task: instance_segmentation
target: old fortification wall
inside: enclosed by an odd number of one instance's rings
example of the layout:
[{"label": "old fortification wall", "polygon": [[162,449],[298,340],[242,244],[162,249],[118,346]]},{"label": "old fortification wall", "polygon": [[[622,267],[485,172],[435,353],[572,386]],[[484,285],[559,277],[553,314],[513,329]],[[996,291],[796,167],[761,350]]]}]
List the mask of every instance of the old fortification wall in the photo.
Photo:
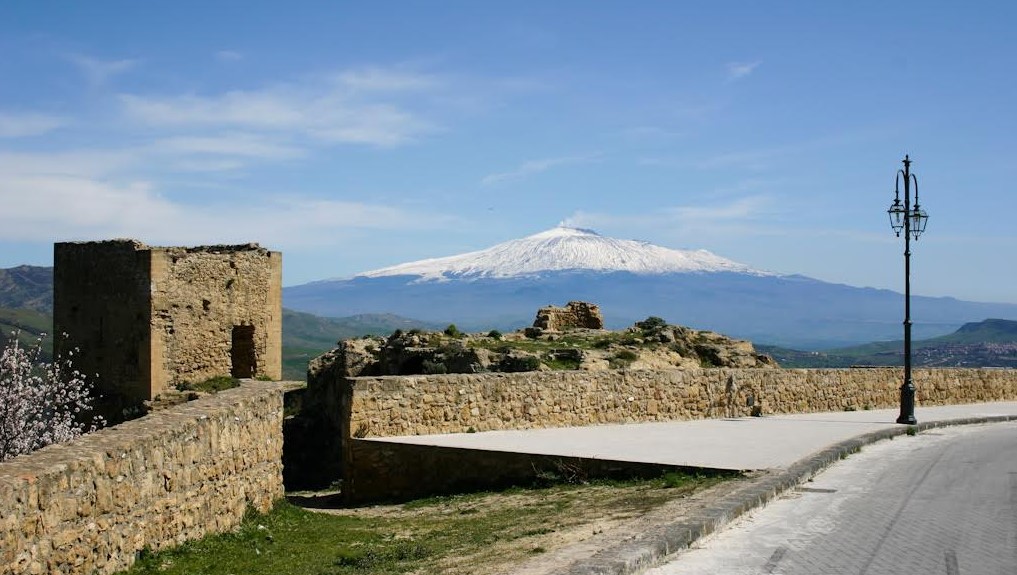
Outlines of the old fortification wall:
[{"label": "old fortification wall", "polygon": [[281,379],[281,256],[253,244],[240,246],[213,246],[194,248],[152,248],[152,306],[153,360],[159,363],[153,372],[162,375],[163,381],[153,382],[153,388],[162,389],[180,383],[195,382],[219,375],[231,374],[237,377],[266,376],[273,379]]},{"label": "old fortification wall", "polygon": [[[337,382],[336,394],[344,387],[346,398],[335,402],[347,405],[346,437],[372,437],[584,425],[745,416],[758,406],[763,414],[856,410],[892,407],[899,404],[900,369],[728,369],[718,368],[659,371],[564,371],[352,378],[346,383]],[[1017,399],[1017,370],[981,369],[920,369],[915,371],[917,406]]]},{"label": "old fortification wall", "polygon": [[294,384],[251,381],[236,388],[113,427],[0,464],[0,574],[45,573],[110,573],[130,567],[141,548],[161,549],[237,526],[248,506],[266,512],[282,494],[283,392]]},{"label": "old fortification wall", "polygon": [[74,365],[85,374],[98,374],[95,383],[105,402],[128,405],[151,399],[177,384],[196,382],[218,375],[281,379],[281,255],[253,244],[185,248],[148,246],[133,240],[56,243],[54,249],[54,322],[57,333],[67,333],[67,341],[57,341],[59,351],[77,347]]},{"label": "old fortification wall", "polygon": [[149,340],[151,278],[147,254],[142,243],[129,240],[114,240],[103,242],[80,242],[58,243],[54,245],[54,319],[56,351],[66,357],[68,352],[77,348],[73,361],[76,368],[87,375],[102,374],[102,393],[107,396],[122,397],[129,401],[139,401],[151,398],[138,382],[147,382],[152,378]]}]

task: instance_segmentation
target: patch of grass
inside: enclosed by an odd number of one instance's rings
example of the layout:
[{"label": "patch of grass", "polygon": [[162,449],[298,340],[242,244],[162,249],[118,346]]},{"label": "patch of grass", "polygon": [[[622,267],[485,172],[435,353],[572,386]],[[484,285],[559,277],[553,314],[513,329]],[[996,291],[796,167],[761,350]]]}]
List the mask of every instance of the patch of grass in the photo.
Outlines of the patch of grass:
[{"label": "patch of grass", "polygon": [[553,370],[578,370],[581,364],[581,360],[570,358],[558,358],[554,359],[545,359],[542,363]]},{"label": "patch of grass", "polygon": [[639,356],[637,353],[627,349],[622,349],[615,353],[609,360],[610,367],[614,369],[619,369],[626,368],[632,364]]},{"label": "patch of grass", "polygon": [[142,553],[129,575],[313,574],[317,575],[438,573],[459,574],[490,572],[495,565],[510,566],[533,555],[551,551],[568,532],[587,534],[589,523],[633,518],[677,498],[721,481],[725,477],[703,477],[673,473],[651,480],[619,481],[594,481],[581,485],[557,485],[545,488],[515,488],[499,492],[432,497],[400,505],[315,512],[302,509],[280,500],[269,514],[248,513],[238,531],[212,536],[167,551]]}]

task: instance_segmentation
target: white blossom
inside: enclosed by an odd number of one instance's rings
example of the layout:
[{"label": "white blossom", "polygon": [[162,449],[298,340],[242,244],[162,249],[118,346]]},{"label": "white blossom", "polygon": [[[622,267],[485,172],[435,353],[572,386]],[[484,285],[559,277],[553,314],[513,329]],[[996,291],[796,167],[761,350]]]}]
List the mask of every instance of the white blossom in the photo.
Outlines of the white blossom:
[{"label": "white blossom", "polygon": [[0,462],[33,451],[50,444],[66,441],[95,430],[105,422],[98,416],[86,419],[83,415],[93,411],[92,385],[80,371],[74,370],[69,360],[57,357],[51,363],[43,361],[41,355],[42,335],[35,345],[27,349],[20,344],[16,332],[3,348],[0,358]]}]

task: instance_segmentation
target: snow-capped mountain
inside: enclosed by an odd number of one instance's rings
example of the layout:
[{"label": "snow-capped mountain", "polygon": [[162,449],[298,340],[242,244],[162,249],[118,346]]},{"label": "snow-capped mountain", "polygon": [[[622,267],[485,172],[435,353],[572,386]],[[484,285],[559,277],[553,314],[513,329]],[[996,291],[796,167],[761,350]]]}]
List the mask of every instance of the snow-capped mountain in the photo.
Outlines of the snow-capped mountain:
[{"label": "snow-capped mountain", "polygon": [[[676,250],[637,241],[608,238],[591,231],[562,226],[471,253],[414,262],[368,272],[350,278],[319,281],[283,289],[285,307],[334,318],[369,313],[389,313],[433,323],[455,323],[459,328],[474,331],[493,329],[514,330],[531,324],[538,308],[579,299],[599,304],[609,328],[617,329],[652,315],[673,323],[766,343],[806,349],[818,349],[900,338],[904,296],[892,291],[832,284],[801,276],[767,273],[702,250]],[[916,339],[951,333],[963,324],[991,318],[1017,319],[1017,305],[965,302],[950,298],[915,297],[911,300]]]},{"label": "snow-capped mountain", "polygon": [[647,242],[603,237],[593,230],[561,226],[519,239],[511,240],[486,249],[454,256],[421,260],[358,274],[358,277],[417,276],[422,280],[500,278],[535,276],[548,272],[584,270],[606,272],[628,272],[636,274],[655,274],[701,272],[732,272],[762,275],[766,273],[716,255],[706,250],[677,250],[654,245]]}]

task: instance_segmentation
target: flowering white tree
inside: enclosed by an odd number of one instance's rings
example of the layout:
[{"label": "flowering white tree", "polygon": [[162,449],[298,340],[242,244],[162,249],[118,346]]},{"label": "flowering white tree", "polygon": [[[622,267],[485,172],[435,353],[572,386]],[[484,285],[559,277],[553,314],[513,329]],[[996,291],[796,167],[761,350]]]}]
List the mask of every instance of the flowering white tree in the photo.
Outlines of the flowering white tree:
[{"label": "flowering white tree", "polygon": [[51,362],[42,361],[42,336],[33,347],[26,348],[18,342],[17,333],[4,345],[0,359],[0,462],[51,444],[65,441],[95,430],[104,423],[101,417],[87,417],[93,408],[92,386],[81,373],[73,369],[69,358],[56,358]]}]

